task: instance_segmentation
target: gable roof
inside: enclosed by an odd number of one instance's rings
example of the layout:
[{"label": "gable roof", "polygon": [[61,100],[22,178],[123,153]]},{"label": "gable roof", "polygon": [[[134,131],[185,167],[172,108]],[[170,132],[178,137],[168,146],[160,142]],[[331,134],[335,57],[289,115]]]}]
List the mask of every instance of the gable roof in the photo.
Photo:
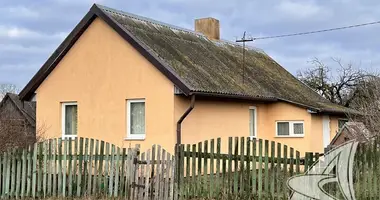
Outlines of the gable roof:
[{"label": "gable roof", "polygon": [[35,102],[27,101],[21,101],[18,95],[16,94],[11,93],[7,93],[4,97],[0,103],[0,108],[3,106],[8,99],[11,101],[24,117],[29,123],[31,125],[34,127],[35,127],[36,123],[36,104]]},{"label": "gable roof", "polygon": [[230,98],[267,101],[284,101],[308,108],[317,112],[341,113],[354,112],[352,110],[329,102],[297,79],[271,58],[263,52],[252,48],[247,48],[245,55],[245,69],[242,68],[242,46],[223,40],[214,41],[207,38],[203,34],[125,12],[94,4],[92,8],[47,61],[21,92],[20,97],[24,100],[30,99],[34,92],[69,50],[76,41],[96,17],[99,17],[135,48],[186,95],[200,95]]}]

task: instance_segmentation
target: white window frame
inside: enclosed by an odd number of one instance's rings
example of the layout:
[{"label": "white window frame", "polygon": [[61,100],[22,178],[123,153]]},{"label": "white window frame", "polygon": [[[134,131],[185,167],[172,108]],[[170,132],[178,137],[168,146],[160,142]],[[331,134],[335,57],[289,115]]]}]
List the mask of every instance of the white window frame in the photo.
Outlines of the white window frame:
[{"label": "white window frame", "polygon": [[[250,123],[249,132],[249,136],[251,139],[256,138],[257,138],[258,134],[257,129],[257,107],[255,106],[250,106],[249,109],[249,121],[251,121],[251,112],[253,109],[254,115],[254,122],[253,122],[255,126],[254,127],[254,131],[252,128]],[[253,130],[255,134],[253,136],[253,132],[252,132]]]},{"label": "white window frame", "polygon": [[61,117],[61,123],[62,139],[71,138],[73,139],[77,137],[78,135],[78,129],[77,131],[77,135],[67,135],[65,134],[66,114],[66,106],[75,105],[77,106],[77,116],[78,114],[78,106],[77,102],[62,102],[61,105],[61,111],[62,109],[61,114],[62,114]]},{"label": "white window frame", "polygon": [[[124,139],[129,140],[144,140],[146,137],[146,103],[145,99],[128,99],[127,102],[127,109],[126,107],[127,117],[126,127],[127,129],[127,137]],[[143,102],[145,107],[145,127],[145,133],[143,134],[131,134],[131,125],[130,127],[131,121],[131,103],[140,103]]]},{"label": "white window frame", "polygon": [[[305,135],[305,126],[304,121],[287,121],[283,120],[285,121],[276,121],[275,126],[276,133],[276,137],[288,137],[299,138],[303,138]],[[278,135],[278,123],[282,123],[280,122],[285,122],[289,123],[289,135]],[[303,125],[303,134],[294,134],[294,124],[296,124],[297,123],[302,123]]]}]

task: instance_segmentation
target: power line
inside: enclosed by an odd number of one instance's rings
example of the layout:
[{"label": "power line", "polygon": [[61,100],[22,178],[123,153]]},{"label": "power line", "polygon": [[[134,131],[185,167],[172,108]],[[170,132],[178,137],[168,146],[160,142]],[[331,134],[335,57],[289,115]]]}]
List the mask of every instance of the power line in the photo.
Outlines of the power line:
[{"label": "power line", "polygon": [[380,21],[374,21],[376,22],[365,23],[353,25],[341,27],[335,28],[325,29],[321,30],[304,32],[289,34],[278,35],[272,36],[257,37],[253,37],[252,40],[260,40],[277,38],[288,37],[304,35],[319,33],[333,31],[341,30],[346,29],[354,28],[371,25],[380,24]]}]

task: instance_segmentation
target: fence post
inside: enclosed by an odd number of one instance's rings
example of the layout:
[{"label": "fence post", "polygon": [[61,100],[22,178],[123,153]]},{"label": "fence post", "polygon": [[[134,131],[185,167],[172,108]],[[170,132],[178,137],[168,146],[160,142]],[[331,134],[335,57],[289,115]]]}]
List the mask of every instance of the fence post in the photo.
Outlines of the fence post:
[{"label": "fence post", "polygon": [[[209,155],[208,152],[208,141],[206,140],[204,141],[203,158],[203,164],[204,162],[203,169],[203,176],[202,180],[204,184],[203,191],[204,191],[203,194],[206,194],[207,197],[209,193],[209,186],[206,180],[207,180],[208,172],[207,174],[208,170],[207,169],[208,165],[208,161],[207,156]],[[181,175],[183,175],[182,172]]]},{"label": "fence post", "polygon": [[180,150],[181,148],[180,144],[176,144],[175,147],[175,173],[174,171],[175,177],[175,182],[174,180],[176,190],[174,190],[174,198],[178,198],[178,194],[181,194],[180,187],[181,189],[180,180],[181,180],[180,167],[182,165],[181,163]]},{"label": "fence post", "polygon": [[32,197],[35,198],[36,198],[36,191],[37,175],[37,166],[38,158],[37,160],[38,144],[36,143],[34,144],[33,153],[33,162],[32,179]]},{"label": "fence post", "polygon": [[[132,183],[133,187],[137,182],[138,184],[138,172],[139,166],[138,159],[140,152],[140,146],[138,145],[136,145],[133,151],[132,163],[134,164],[134,168],[132,174]],[[132,198],[137,199],[138,192],[137,194],[138,188],[134,187],[133,189],[133,193],[131,197]]]}]

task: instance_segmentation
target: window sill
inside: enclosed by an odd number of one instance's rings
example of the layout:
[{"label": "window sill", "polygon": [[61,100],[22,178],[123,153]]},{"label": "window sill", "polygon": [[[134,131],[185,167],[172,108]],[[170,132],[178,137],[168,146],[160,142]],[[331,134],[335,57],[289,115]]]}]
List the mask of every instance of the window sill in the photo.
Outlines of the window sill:
[{"label": "window sill", "polygon": [[123,139],[126,141],[144,141],[145,139],[145,137],[127,137]]},{"label": "window sill", "polygon": [[300,136],[275,136],[275,138],[304,138],[304,135]]},{"label": "window sill", "polygon": [[76,135],[74,136],[75,135],[70,136],[68,135],[64,135],[66,136],[62,136],[62,140],[69,140],[69,139],[73,140],[78,137]]}]

